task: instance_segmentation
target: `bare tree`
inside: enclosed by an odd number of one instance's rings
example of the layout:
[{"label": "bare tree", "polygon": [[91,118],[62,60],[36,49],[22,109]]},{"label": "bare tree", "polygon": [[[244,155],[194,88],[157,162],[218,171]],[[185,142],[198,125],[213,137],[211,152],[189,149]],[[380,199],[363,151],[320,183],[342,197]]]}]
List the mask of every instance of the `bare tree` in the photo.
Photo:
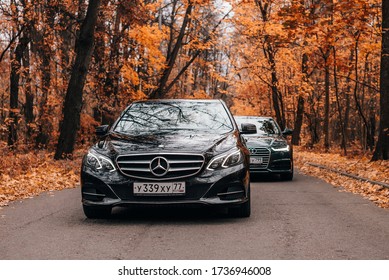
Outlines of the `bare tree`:
[{"label": "bare tree", "polygon": [[82,100],[83,90],[86,79],[93,50],[95,29],[101,0],[90,0],[86,16],[81,26],[79,36],[76,43],[76,57],[66,95],[63,110],[63,120],[60,127],[60,134],[54,159],[60,159],[73,152],[76,139],[76,135],[80,125],[80,116],[82,105]]},{"label": "bare tree", "polygon": [[381,160],[389,160],[389,2],[384,0],[382,2],[382,50],[381,54],[380,87],[380,114],[379,135],[375,150],[373,156],[372,161]]}]

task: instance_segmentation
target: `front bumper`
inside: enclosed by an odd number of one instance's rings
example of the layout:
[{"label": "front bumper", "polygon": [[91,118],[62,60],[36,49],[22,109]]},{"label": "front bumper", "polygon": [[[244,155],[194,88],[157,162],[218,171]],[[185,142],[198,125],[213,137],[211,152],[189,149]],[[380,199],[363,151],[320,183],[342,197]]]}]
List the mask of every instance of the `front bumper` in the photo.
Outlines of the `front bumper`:
[{"label": "front bumper", "polygon": [[236,166],[221,170],[211,171],[205,169],[195,176],[185,178],[177,180],[173,180],[170,182],[181,181],[185,181],[186,187],[186,191],[185,195],[175,196],[138,196],[133,194],[133,183],[146,181],[144,180],[134,179],[127,177],[116,171],[108,174],[93,170],[88,167],[83,166],[81,174],[81,183],[82,203],[87,206],[115,206],[180,205],[232,206],[238,205],[248,201],[248,191],[250,182],[249,175],[249,171],[245,168],[244,163]]},{"label": "front bumper", "polygon": [[[292,152],[278,152],[272,151],[268,148],[269,152],[268,159],[266,164],[257,165],[253,164],[250,164],[250,174],[264,174],[269,173],[276,174],[289,173],[293,172],[293,156]],[[256,157],[258,155],[249,155],[252,157]]]},{"label": "front bumper", "polygon": [[272,173],[276,174],[287,173],[293,172],[293,164],[291,160],[289,159],[282,159],[280,160],[275,160],[270,162],[267,168],[257,168],[254,166],[250,166],[250,172],[253,174],[259,174]]}]

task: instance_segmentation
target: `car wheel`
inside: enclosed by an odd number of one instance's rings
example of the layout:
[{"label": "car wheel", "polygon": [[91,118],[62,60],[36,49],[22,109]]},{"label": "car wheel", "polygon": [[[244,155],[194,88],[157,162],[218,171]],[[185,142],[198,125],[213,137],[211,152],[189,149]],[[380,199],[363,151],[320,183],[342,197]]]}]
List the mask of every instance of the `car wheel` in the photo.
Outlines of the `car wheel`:
[{"label": "car wheel", "polygon": [[111,214],[111,207],[103,206],[89,206],[83,205],[83,210],[86,217],[93,219],[104,218],[108,218]]},{"label": "car wheel", "polygon": [[250,188],[249,186],[248,193],[248,201],[247,201],[244,203],[235,208],[230,208],[229,210],[229,214],[234,217],[244,218],[249,217],[250,217],[251,211],[251,199]]},{"label": "car wheel", "polygon": [[293,170],[292,172],[286,173],[285,173],[280,174],[280,176],[281,180],[285,181],[289,181],[293,180]]}]

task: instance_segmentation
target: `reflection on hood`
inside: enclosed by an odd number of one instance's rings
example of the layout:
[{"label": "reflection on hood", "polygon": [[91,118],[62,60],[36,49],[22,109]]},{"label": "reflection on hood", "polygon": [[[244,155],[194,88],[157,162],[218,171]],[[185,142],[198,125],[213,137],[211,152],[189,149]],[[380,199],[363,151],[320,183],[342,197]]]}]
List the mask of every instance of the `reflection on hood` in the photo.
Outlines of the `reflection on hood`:
[{"label": "reflection on hood", "polygon": [[99,152],[104,153],[108,152],[111,156],[113,155],[126,154],[135,152],[139,153],[140,152],[146,153],[151,152],[165,152],[204,153],[210,151],[218,153],[224,152],[232,148],[236,143],[236,136],[230,133],[222,135],[218,134],[198,134],[188,131],[189,132],[171,133],[164,133],[132,136],[120,134],[112,134],[101,140],[95,145],[95,149]]}]

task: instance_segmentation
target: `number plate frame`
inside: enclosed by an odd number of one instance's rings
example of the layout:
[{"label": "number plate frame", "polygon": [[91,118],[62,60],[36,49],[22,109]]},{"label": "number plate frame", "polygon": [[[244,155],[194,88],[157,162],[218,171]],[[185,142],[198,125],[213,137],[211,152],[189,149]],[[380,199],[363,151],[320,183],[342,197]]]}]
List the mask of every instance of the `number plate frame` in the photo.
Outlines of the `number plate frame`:
[{"label": "number plate frame", "polygon": [[134,182],[133,185],[133,192],[134,196],[180,196],[185,195],[186,191],[186,186],[185,182]]},{"label": "number plate frame", "polygon": [[250,157],[250,164],[258,165],[263,164],[263,158],[261,157]]}]

